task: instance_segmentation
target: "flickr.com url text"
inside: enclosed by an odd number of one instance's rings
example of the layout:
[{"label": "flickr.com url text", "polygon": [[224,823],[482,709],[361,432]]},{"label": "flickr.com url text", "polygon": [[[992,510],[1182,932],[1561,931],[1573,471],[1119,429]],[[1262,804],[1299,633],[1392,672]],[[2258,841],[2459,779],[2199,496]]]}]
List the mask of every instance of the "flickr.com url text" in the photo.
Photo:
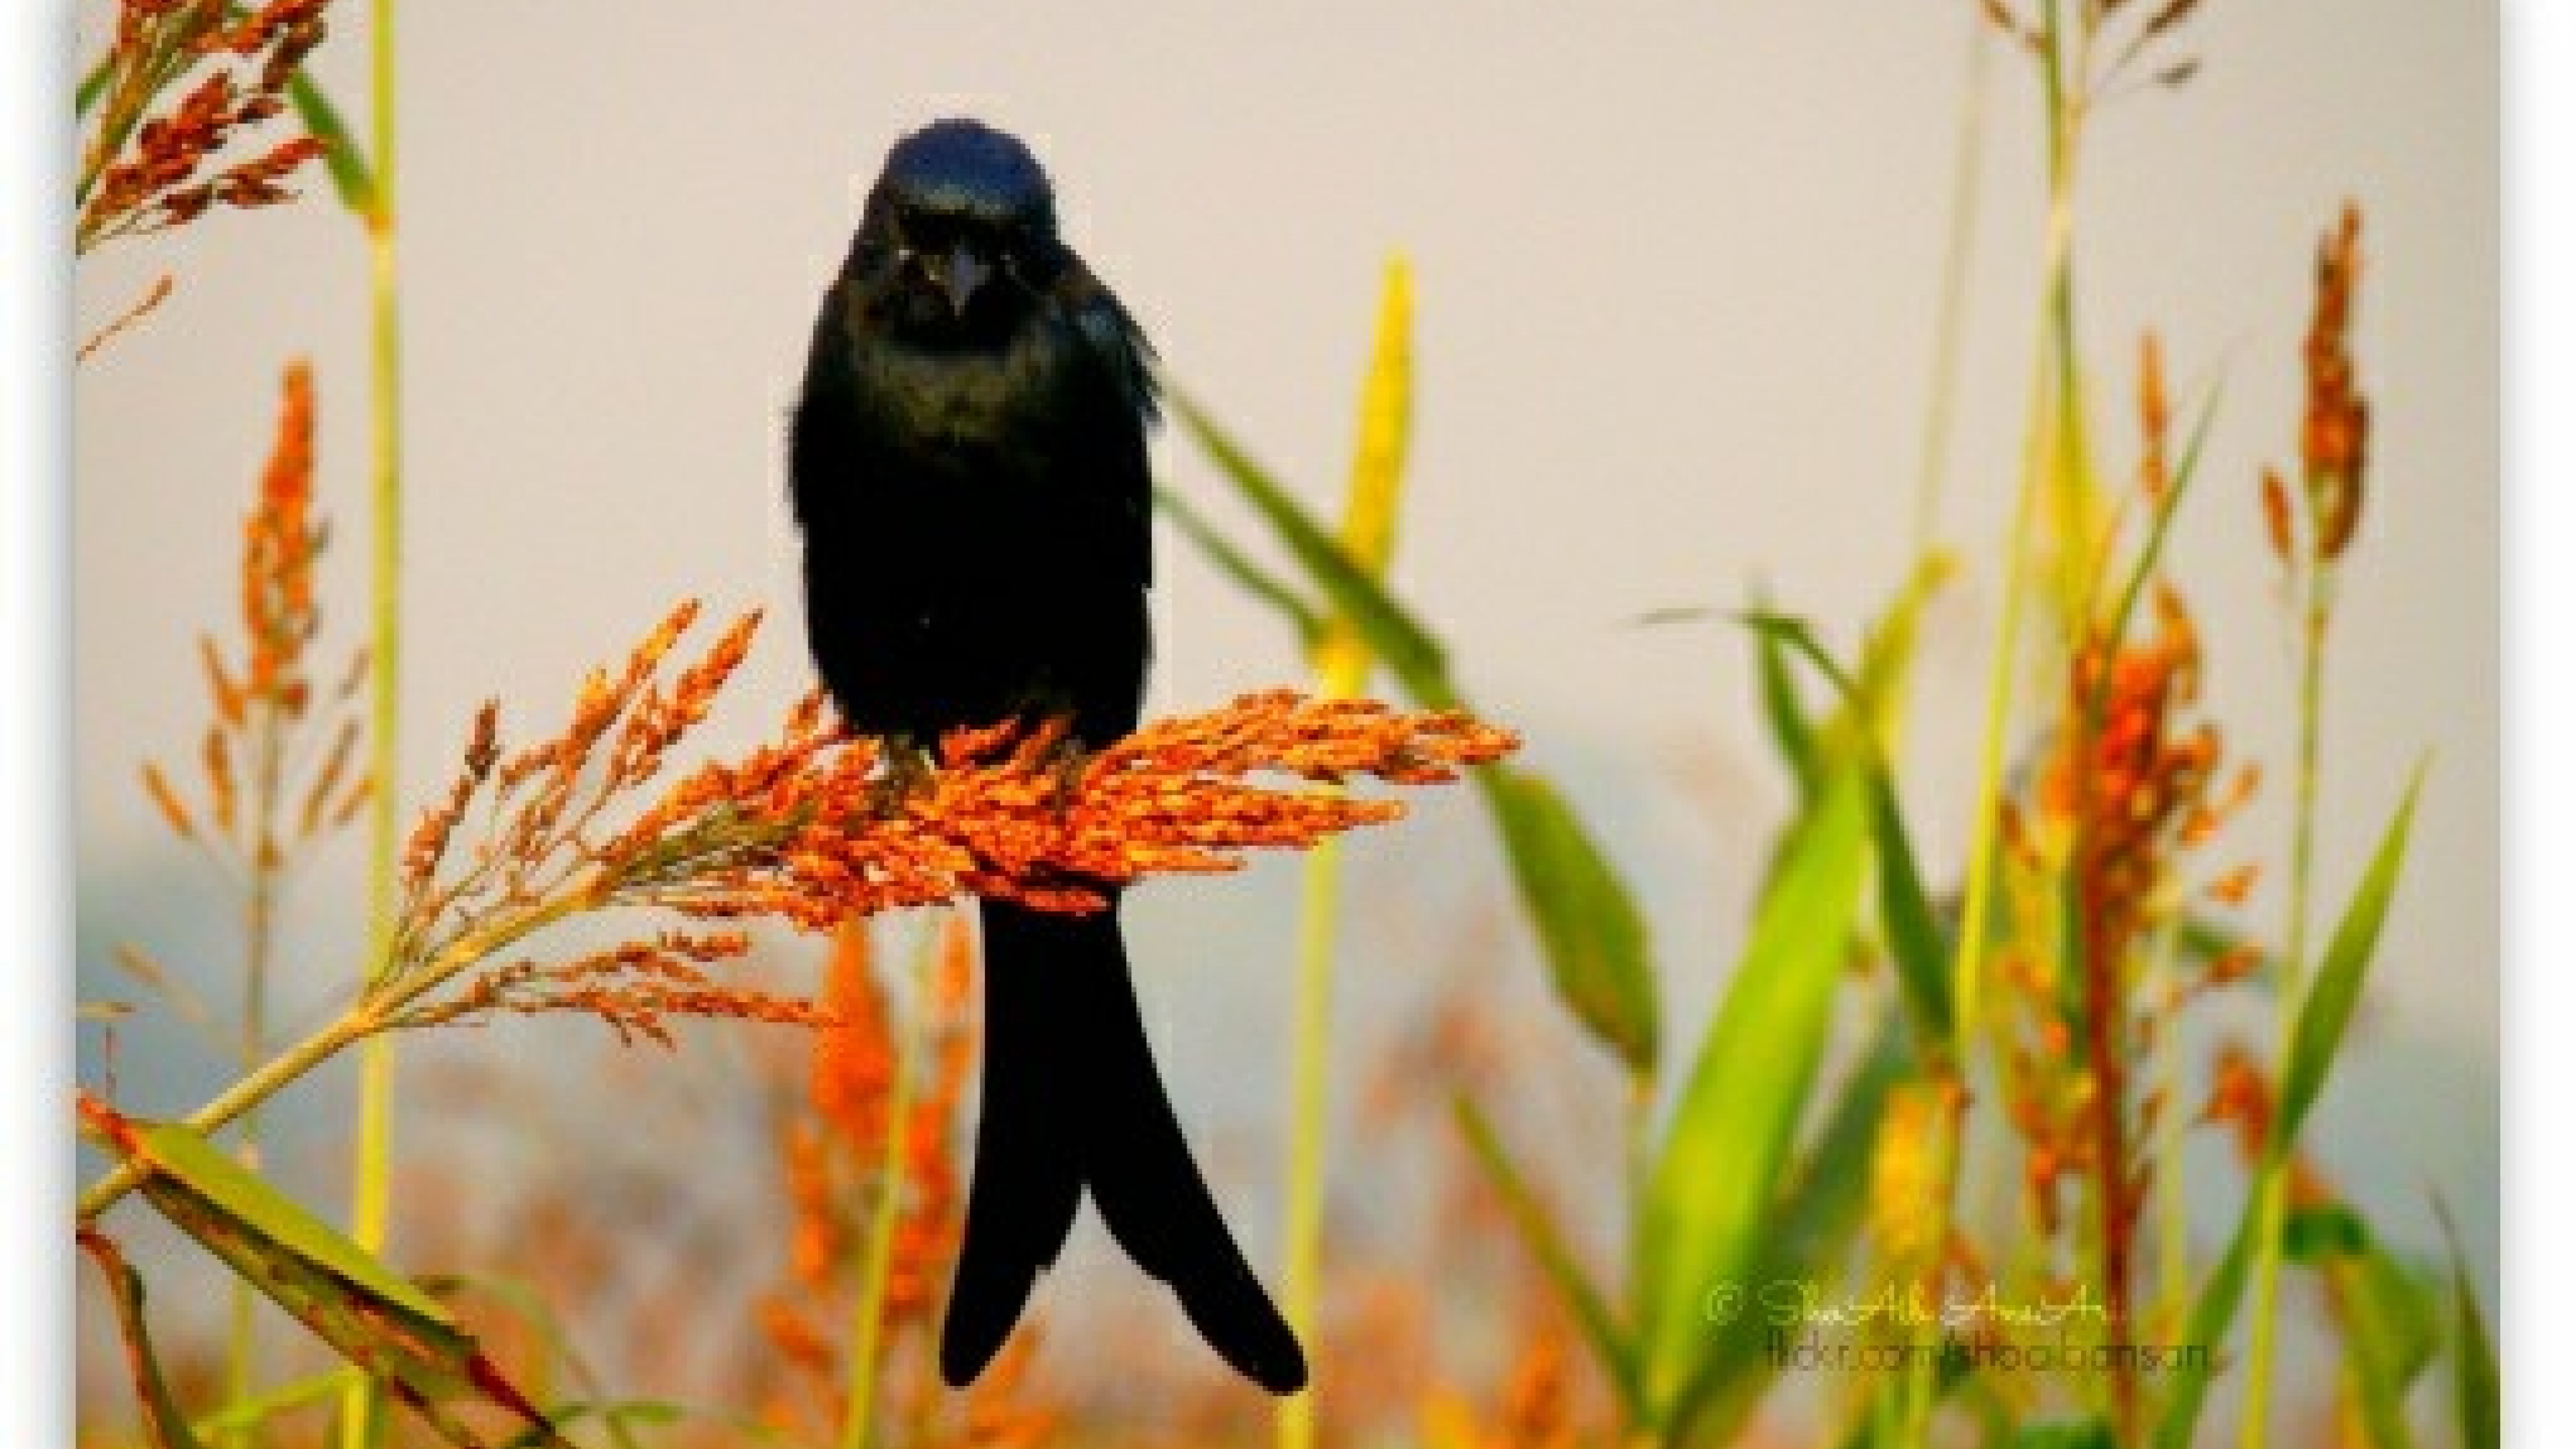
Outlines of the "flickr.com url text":
[{"label": "flickr.com url text", "polygon": [[2211,1368],[2211,1350],[2205,1345],[2108,1342],[1982,1342],[1948,1339],[1931,1342],[1872,1342],[1832,1341],[1813,1331],[1799,1337],[1775,1328],[1767,1333],[1764,1351],[1773,1370],[1785,1372],[1905,1372],[1924,1366],[1946,1372],[2053,1372],[2159,1374]]}]

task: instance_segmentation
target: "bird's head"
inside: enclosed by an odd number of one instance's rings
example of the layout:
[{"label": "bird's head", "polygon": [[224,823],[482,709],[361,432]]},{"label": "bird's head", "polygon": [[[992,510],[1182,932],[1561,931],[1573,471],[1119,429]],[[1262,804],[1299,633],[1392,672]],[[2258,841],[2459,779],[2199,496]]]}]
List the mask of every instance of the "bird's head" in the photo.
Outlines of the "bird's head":
[{"label": "bird's head", "polygon": [[974,120],[954,119],[935,122],[897,142],[869,196],[852,258],[852,271],[869,310],[897,331],[920,341],[963,343],[1005,336],[1027,315],[1064,263],[1050,183],[1035,158],[1019,140]]}]

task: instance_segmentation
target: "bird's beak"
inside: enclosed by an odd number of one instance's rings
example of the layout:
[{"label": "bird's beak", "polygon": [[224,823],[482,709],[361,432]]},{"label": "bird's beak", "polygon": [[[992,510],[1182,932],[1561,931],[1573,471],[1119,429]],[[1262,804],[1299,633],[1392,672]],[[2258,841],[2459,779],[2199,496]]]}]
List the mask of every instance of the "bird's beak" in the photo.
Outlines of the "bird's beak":
[{"label": "bird's beak", "polygon": [[973,296],[992,275],[992,267],[966,246],[960,245],[948,254],[937,278],[949,303],[953,315],[961,317]]}]

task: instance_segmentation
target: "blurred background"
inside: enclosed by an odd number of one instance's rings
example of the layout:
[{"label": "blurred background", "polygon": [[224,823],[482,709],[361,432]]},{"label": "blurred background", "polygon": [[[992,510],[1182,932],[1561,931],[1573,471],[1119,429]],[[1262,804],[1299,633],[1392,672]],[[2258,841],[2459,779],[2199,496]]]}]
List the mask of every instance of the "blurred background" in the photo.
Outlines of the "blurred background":
[{"label": "blurred background", "polygon": [[[1835,3],[1390,13],[1356,4],[1203,15],[1161,7],[682,7],[450,0],[404,13],[401,187],[408,371],[405,798],[445,780],[475,706],[498,694],[533,728],[682,594],[772,617],[715,742],[747,744],[807,682],[783,483],[783,428],[815,307],[886,145],[928,118],[972,113],[1026,137],[1054,174],[1069,237],[1138,314],[1175,378],[1320,511],[1339,507],[1381,266],[1408,256],[1417,287],[1417,426],[1394,582],[1451,645],[1463,684],[1585,808],[1653,923],[1673,1050],[1697,1043],[1789,793],[1762,740],[1746,644],[1724,623],[1639,625],[1649,612],[1773,600],[1848,646],[1913,555],[1943,258],[1965,125],[1981,124],[1946,487],[1933,532],[1969,562],[1928,618],[1906,781],[1935,882],[1957,879],[2038,308],[2041,112],[2027,68],[1993,54],[1972,93],[1974,6]],[[2413,858],[2351,1049],[2308,1132],[2350,1196],[2406,1247],[2437,1248],[2433,1193],[2457,1215],[2487,1302],[2495,1302],[2498,1174],[2497,15],[2393,0],[2232,0],[2193,20],[2194,79],[2113,103],[2092,127],[2079,198],[2078,293],[2107,457],[2127,458],[2136,337],[2152,327],[2185,401],[2216,385],[2222,401],[2171,558],[2200,616],[2210,714],[2268,779],[2222,848],[2277,860],[2287,837],[2295,658],[2256,497],[2260,466],[2293,459],[2314,244],[2347,197],[2366,214],[2356,350],[2375,430],[2363,534],[2344,576],[2329,694],[2318,882],[2328,903],[2348,891],[2413,760],[2433,759]],[[307,354],[319,369],[326,637],[354,645],[364,605],[365,252],[317,174],[311,203],[106,250],[77,279],[84,335],[172,270],[177,294],[77,376],[76,738],[83,996],[127,995],[107,956],[128,940],[220,983],[235,951],[231,896],[162,826],[135,780],[141,758],[188,759],[203,721],[194,640],[231,617],[238,519],[269,439],[280,367]],[[1475,804],[1460,792],[1354,844],[1339,1014],[1341,1140],[1331,1211],[1359,1234],[1407,1190],[1406,1149],[1371,1142],[1365,1083],[1465,996],[1510,1040],[1520,1087],[1562,1097],[1568,1135],[1619,1086],[1611,1065],[1556,1017]],[[481,1175],[456,1214],[507,1212],[510,1179],[580,1146],[605,1174],[683,1129],[744,1158],[743,1195],[764,1198],[759,1143],[726,1149],[757,1027],[699,1033],[674,1061],[629,1062],[584,1022],[463,1032],[415,1054],[404,1140]],[[1229,878],[1144,889],[1129,909],[1147,1011],[1174,1093],[1256,1263],[1273,1242],[1296,871],[1284,860]],[[1167,530],[1159,541],[1157,712],[1304,677],[1294,639]],[[309,1025],[346,989],[362,896],[353,848],[299,879],[279,1020]],[[216,1050],[142,1017],[120,1028],[120,1088],[138,1111],[183,1109],[224,1078]],[[342,1092],[319,1085],[286,1111],[277,1170],[336,1201]],[[1094,1224],[1083,1226],[1055,1302],[1140,1296]],[[347,9],[314,65],[345,108],[363,110],[364,14]],[[1160,474],[1221,523],[1244,518],[1201,455],[1165,437]],[[801,981],[822,947],[782,944],[778,975]],[[2277,920],[2279,879],[2266,876],[2248,912]]]}]

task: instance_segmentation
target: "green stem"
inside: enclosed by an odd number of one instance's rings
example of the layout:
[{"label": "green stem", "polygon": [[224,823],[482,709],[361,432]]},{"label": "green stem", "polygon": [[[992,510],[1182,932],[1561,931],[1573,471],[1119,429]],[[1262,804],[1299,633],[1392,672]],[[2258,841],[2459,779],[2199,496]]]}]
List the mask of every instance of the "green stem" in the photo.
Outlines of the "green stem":
[{"label": "green stem", "polygon": [[1971,37],[1968,73],[1951,184],[1949,231],[1945,242],[1934,332],[1934,349],[1913,530],[1914,550],[1919,557],[1930,551],[1946,485],[1948,455],[1958,392],[1957,379],[1964,332],[1963,319],[1969,260],[1973,252],[1983,158],[1984,108],[1989,51],[1989,26],[1980,14],[1966,16]]},{"label": "green stem", "polygon": [[[400,318],[396,244],[398,187],[395,0],[373,0],[370,11],[373,192],[366,221],[371,266],[372,600],[370,723],[369,961],[390,961],[398,901],[401,495]],[[361,1049],[350,1221],[354,1240],[368,1251],[380,1251],[389,1234],[395,1055],[391,1036],[371,1037]],[[340,1442],[344,1449],[364,1449],[375,1440],[380,1397],[372,1381],[353,1381],[343,1400]]]},{"label": "green stem", "polygon": [[[185,1120],[186,1125],[201,1136],[216,1133],[350,1044],[370,1039],[402,1021],[405,1009],[516,942],[569,916],[599,908],[610,899],[609,882],[595,876],[567,890],[454,939],[425,962],[394,975],[380,969],[366,973],[376,984],[339,1016],[243,1076]],[[76,1219],[85,1225],[141,1183],[149,1168],[130,1156],[84,1190],[76,1204]]]},{"label": "green stem", "polygon": [[[1340,909],[1340,842],[1328,839],[1309,852],[1304,867],[1292,1036],[1291,1122],[1287,1161],[1282,1288],[1283,1310],[1293,1331],[1313,1349],[1319,1310],[1324,1159],[1326,1155],[1334,952]],[[1278,1406],[1276,1425],[1279,1449],[1311,1449],[1317,1440],[1316,1396],[1311,1390],[1283,1399]]]},{"label": "green stem", "polygon": [[844,1415],[839,1441],[840,1449],[866,1449],[873,1432],[886,1299],[905,1184],[905,1146],[919,1056],[930,1028],[931,972],[940,945],[935,929],[920,946],[914,976],[913,1003],[901,1036],[886,1112],[887,1130],[849,1339]]},{"label": "green stem", "polygon": [[[2004,803],[2004,766],[2017,662],[2043,484],[2050,475],[2049,443],[2065,447],[2065,391],[2071,387],[2072,312],[2073,160],[2077,113],[2066,82],[2059,6],[2052,0],[2044,7],[2043,96],[2047,122],[2049,204],[2045,229],[2043,340],[2037,355],[2022,476],[2003,565],[2004,590],[1990,667],[1961,919],[1953,958],[1953,995],[1962,1053],[1976,1037],[1981,1016],[1985,945],[1996,887],[1997,843]],[[1903,1387],[1903,1445],[1929,1446],[1935,1385],[1927,1365],[1911,1371]],[[1966,1113],[1951,1115],[1948,1167],[1932,1213],[1942,1243],[1954,1218],[1958,1171],[1965,1158]]]},{"label": "green stem", "polygon": [[[2323,667],[2331,591],[2331,563],[2319,561],[2301,571],[2301,669],[2293,835],[2284,944],[2276,981],[2277,1023],[2275,1063],[2287,1063],[2303,995],[2317,791]],[[2262,1449],[2267,1437],[2281,1256],[2281,1239],[2287,1208],[2285,1152],[2279,1160],[2267,1159],[2257,1174],[2258,1218],[2253,1312],[2240,1443],[2244,1449]]]},{"label": "green stem", "polygon": [[[2188,1220],[2184,1178],[2178,1170],[2163,1170],[2154,1176],[2157,1221],[2157,1321],[2179,1323],[2188,1310],[2190,1287],[2188,1268]],[[2184,1100],[2179,1033],[2169,1025],[2156,1032],[2148,1072],[2170,1115],[2173,1105]],[[2175,964],[2184,911],[2177,905],[2156,937],[2154,975],[2159,990],[2171,990],[2180,976]],[[2168,1150],[2155,1153],[2159,1159],[2170,1159],[2174,1154]],[[2160,1134],[2170,1143],[2173,1134],[2169,1127]]]},{"label": "green stem", "polygon": [[[185,1120],[185,1125],[200,1135],[211,1135],[242,1116],[343,1048],[379,1029],[385,1020],[380,1003],[372,997],[281,1052],[233,1084]],[[85,1189],[76,1203],[76,1219],[85,1225],[142,1183],[150,1168],[141,1158],[128,1157]]]},{"label": "green stem", "polygon": [[[259,706],[252,783],[250,870],[245,915],[244,995],[239,1064],[245,1073],[256,1067],[266,1053],[266,1006],[282,863],[276,845],[275,819],[281,787],[284,717],[273,700]],[[255,1290],[245,1279],[233,1283],[226,1357],[227,1400],[236,1403],[249,1399],[257,1374]],[[256,1114],[243,1115],[236,1156],[247,1170],[260,1170],[260,1141]],[[236,1426],[218,1436],[225,1445],[248,1444],[248,1426]]]}]

